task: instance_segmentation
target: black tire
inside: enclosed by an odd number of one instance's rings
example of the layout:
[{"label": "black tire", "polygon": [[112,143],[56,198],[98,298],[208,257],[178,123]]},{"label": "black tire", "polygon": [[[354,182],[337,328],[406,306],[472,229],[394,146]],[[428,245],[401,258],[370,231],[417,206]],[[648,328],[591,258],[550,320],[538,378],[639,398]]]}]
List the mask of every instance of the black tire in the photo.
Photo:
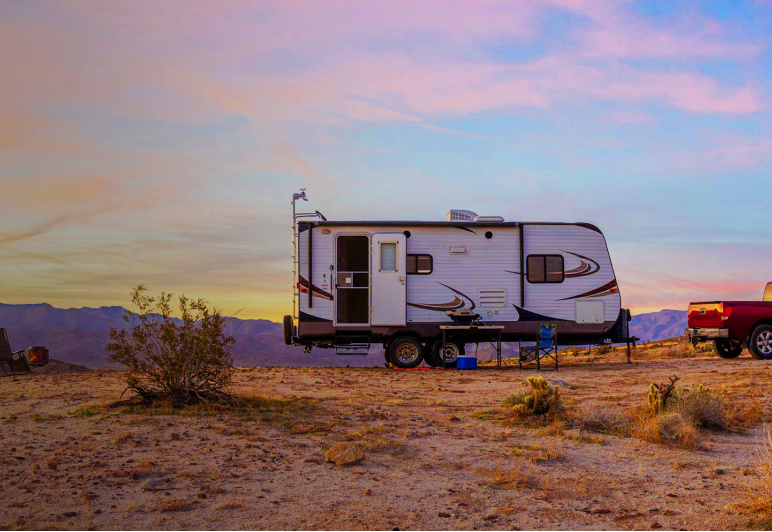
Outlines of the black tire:
[{"label": "black tire", "polygon": [[741,354],[743,349],[741,344],[727,339],[715,339],[713,343],[713,350],[718,356],[724,359],[732,359],[736,358]]},{"label": "black tire", "polygon": [[772,326],[768,325],[759,325],[751,334],[749,344],[749,350],[752,356],[757,359],[764,360],[772,359]]},{"label": "black tire", "polygon": [[401,369],[411,369],[420,365],[423,360],[423,347],[419,340],[408,336],[398,338],[392,342],[389,351],[389,361],[395,366]]},{"label": "black tire", "polygon": [[294,328],[293,317],[290,315],[285,315],[283,321],[283,329],[284,341],[286,345],[293,345],[292,339],[294,332]]},{"label": "black tire", "polygon": [[465,356],[465,349],[463,343],[450,339],[446,339],[446,350],[451,356],[447,359],[443,361],[441,354],[442,346],[442,339],[440,338],[435,343],[432,350],[432,355],[437,367],[452,368],[456,368],[457,364],[457,356]]}]

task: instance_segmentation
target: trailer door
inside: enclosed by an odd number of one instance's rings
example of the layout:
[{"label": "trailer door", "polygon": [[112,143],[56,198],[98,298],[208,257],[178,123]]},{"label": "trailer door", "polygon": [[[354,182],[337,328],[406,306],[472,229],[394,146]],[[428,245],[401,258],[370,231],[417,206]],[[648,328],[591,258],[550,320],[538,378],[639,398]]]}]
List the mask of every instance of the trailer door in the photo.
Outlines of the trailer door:
[{"label": "trailer door", "polygon": [[371,309],[370,324],[374,326],[406,326],[406,236],[402,233],[381,233],[372,235],[371,296]]}]

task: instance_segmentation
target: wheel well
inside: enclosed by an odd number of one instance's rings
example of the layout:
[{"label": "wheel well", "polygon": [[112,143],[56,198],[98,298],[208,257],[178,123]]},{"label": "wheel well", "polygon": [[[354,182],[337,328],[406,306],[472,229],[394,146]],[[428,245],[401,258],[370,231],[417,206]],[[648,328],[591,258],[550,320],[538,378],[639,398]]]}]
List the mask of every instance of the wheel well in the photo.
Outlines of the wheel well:
[{"label": "wheel well", "polygon": [[772,326],[772,319],[768,318],[764,318],[755,323],[754,324],[751,329],[753,330],[757,327],[761,325],[768,325]]},{"label": "wheel well", "polygon": [[390,336],[383,341],[385,345],[389,346],[396,340],[403,337],[410,337],[416,340],[421,343],[424,343],[424,339],[418,334],[414,332],[399,332]]}]

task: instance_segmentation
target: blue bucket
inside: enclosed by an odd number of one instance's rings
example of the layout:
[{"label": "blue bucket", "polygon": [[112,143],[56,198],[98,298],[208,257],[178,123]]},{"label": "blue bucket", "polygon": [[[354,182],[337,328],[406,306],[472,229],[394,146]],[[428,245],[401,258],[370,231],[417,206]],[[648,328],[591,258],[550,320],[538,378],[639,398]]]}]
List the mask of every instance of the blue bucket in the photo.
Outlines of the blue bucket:
[{"label": "blue bucket", "polygon": [[458,356],[457,359],[457,370],[472,370],[477,369],[477,357],[467,356]]}]

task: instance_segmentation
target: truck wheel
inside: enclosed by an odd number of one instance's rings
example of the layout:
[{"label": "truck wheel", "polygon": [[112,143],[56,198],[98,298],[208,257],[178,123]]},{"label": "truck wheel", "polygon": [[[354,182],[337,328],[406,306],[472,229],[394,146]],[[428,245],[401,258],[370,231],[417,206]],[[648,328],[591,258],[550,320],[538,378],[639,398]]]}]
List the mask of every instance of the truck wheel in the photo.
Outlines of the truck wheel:
[{"label": "truck wheel", "polygon": [[720,357],[726,359],[733,359],[738,357],[741,353],[743,349],[741,344],[727,339],[714,339],[714,352]]},{"label": "truck wheel", "polygon": [[292,345],[292,337],[294,332],[294,328],[293,317],[290,315],[285,315],[283,319],[283,331],[284,341],[286,345]]},{"label": "truck wheel", "polygon": [[421,343],[413,337],[405,336],[396,339],[391,345],[389,352],[390,362],[395,366],[402,369],[411,369],[419,366],[423,359],[423,349]]},{"label": "truck wheel", "polygon": [[457,358],[465,354],[464,344],[462,342],[451,340],[446,340],[444,355],[444,359],[443,361],[442,344],[442,339],[438,339],[433,346],[432,355],[437,366],[438,367],[455,368],[457,364]]},{"label": "truck wheel", "polygon": [[749,351],[754,358],[764,360],[772,359],[772,326],[768,325],[760,325],[755,329],[751,335],[749,345]]}]

